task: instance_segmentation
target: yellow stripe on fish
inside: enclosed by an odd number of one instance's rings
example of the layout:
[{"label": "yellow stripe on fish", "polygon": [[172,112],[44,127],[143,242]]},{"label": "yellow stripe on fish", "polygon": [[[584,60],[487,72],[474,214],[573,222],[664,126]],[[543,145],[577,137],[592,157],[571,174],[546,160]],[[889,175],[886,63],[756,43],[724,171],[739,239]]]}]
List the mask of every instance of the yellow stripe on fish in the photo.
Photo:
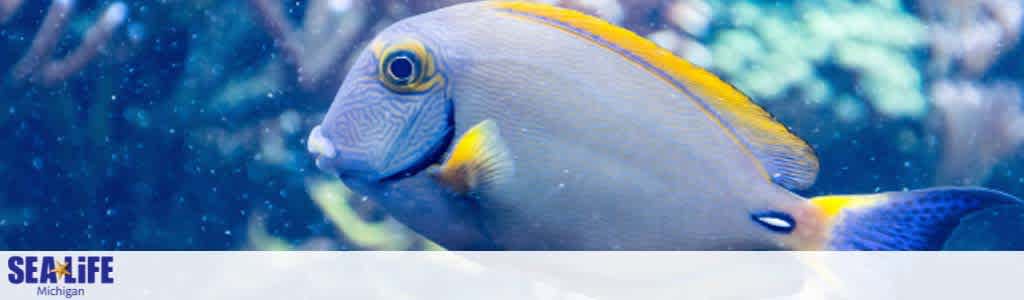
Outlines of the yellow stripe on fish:
[{"label": "yellow stripe on fish", "polygon": [[735,88],[708,71],[693,65],[650,41],[630,31],[597,18],[575,11],[539,3],[523,2],[496,2],[494,6],[515,16],[521,16],[568,32],[615,52],[664,80],[692,98],[704,113],[729,133],[731,138],[754,158],[761,174],[768,180],[788,188],[799,189],[809,187],[815,180],[819,167],[818,161],[811,148],[801,139],[793,134],[783,125],[775,121],[771,115]]}]

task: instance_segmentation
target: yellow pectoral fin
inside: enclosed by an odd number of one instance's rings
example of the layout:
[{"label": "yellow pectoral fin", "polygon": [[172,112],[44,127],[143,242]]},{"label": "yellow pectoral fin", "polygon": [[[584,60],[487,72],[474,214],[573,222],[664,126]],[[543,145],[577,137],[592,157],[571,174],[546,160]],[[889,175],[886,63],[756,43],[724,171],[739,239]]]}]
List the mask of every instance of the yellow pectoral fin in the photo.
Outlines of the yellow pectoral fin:
[{"label": "yellow pectoral fin", "polygon": [[503,182],[511,177],[514,173],[514,166],[510,152],[501,137],[496,123],[492,120],[485,120],[472,127],[459,139],[448,158],[439,169],[437,175],[438,180],[449,187],[454,191],[461,193],[477,191]]}]

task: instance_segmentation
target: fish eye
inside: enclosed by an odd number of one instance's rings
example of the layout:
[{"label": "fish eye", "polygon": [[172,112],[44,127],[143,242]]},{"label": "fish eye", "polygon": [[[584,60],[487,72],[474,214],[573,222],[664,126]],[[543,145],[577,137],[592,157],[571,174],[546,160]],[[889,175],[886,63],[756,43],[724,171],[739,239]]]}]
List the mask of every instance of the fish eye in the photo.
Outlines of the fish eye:
[{"label": "fish eye", "polygon": [[383,86],[394,92],[403,94],[427,92],[438,84],[444,82],[444,77],[438,69],[431,52],[422,44],[414,40],[403,40],[386,47],[375,46],[375,56],[379,58],[378,77]]},{"label": "fish eye", "polygon": [[406,56],[394,56],[387,64],[387,72],[391,79],[398,83],[409,83],[415,74],[416,68],[411,58]]}]

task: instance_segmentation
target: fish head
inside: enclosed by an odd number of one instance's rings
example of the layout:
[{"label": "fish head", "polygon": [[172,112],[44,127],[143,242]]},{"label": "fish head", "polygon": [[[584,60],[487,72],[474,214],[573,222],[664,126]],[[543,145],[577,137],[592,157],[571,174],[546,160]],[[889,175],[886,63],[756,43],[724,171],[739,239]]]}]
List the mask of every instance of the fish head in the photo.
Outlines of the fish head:
[{"label": "fish head", "polygon": [[351,178],[368,181],[388,181],[415,175],[439,160],[451,142],[454,130],[453,105],[446,88],[448,79],[430,39],[404,26],[388,29],[370,43],[353,64],[321,124],[313,129],[308,140],[308,148],[316,157],[317,165],[323,170],[334,173],[343,178]]},{"label": "fish head", "polygon": [[323,171],[335,174],[354,191],[379,203],[395,218],[439,244],[450,249],[494,249],[478,225],[476,210],[469,201],[462,201],[437,182],[426,169],[441,162],[453,142],[455,128],[453,102],[450,86],[450,70],[445,58],[445,48],[440,47],[445,27],[421,16],[403,20],[385,29],[374,38],[354,62],[321,124],[312,130],[307,141],[308,149],[315,158],[317,166]]}]

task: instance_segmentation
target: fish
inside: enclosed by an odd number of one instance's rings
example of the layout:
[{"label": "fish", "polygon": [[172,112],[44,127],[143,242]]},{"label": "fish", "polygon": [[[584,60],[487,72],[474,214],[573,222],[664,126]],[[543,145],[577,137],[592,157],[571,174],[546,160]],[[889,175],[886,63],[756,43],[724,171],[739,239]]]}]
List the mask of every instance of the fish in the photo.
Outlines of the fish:
[{"label": "fish", "polygon": [[437,244],[451,250],[938,250],[963,217],[986,209],[1022,203],[1019,199],[1001,192],[977,187],[947,187],[858,195],[829,195],[805,198],[793,192],[812,186],[820,169],[818,159],[810,146],[732,85],[628,30],[577,11],[534,2],[486,1],[460,4],[400,20],[380,32],[355,59],[321,123],[311,131],[306,143],[320,169],[336,175],[353,191],[376,201],[398,220]]}]

